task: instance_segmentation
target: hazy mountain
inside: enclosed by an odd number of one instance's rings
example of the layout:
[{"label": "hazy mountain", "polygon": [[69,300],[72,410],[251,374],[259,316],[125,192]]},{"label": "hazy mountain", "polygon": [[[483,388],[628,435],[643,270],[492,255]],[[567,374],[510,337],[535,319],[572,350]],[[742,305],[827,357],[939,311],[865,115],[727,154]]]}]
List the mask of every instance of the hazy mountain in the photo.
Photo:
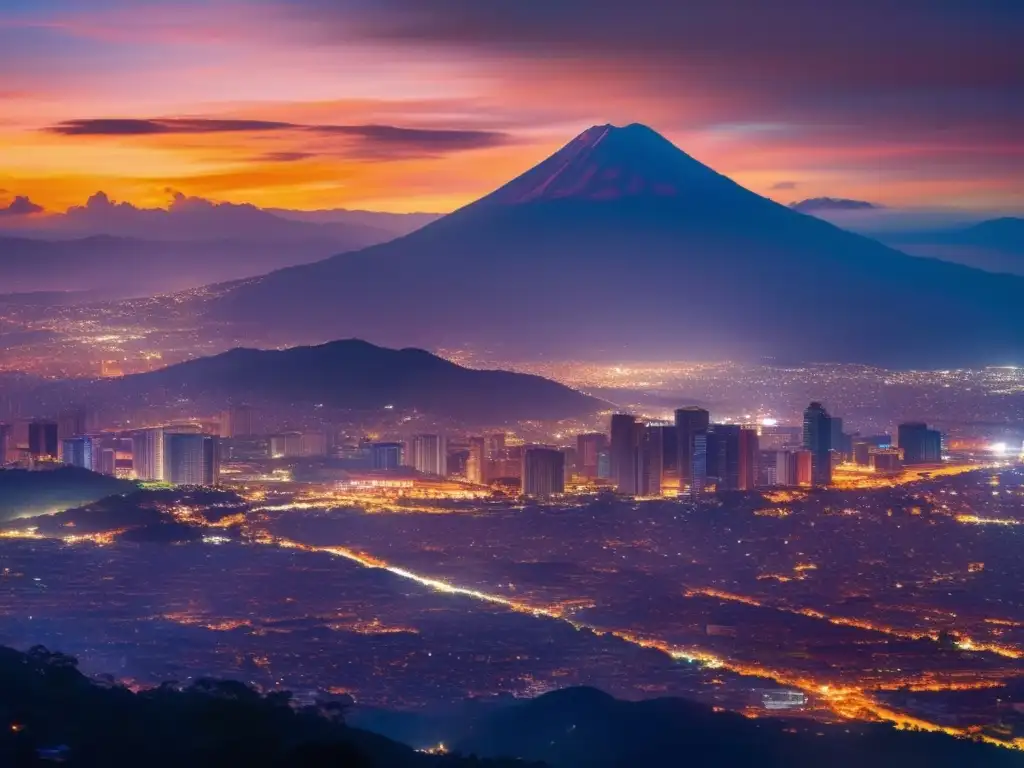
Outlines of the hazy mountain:
[{"label": "hazy mountain", "polygon": [[710,707],[680,699],[658,699],[635,702],[619,701],[595,689],[577,688],[558,691],[499,711],[475,726],[470,735],[455,743],[456,750],[485,757],[506,756],[541,761],[552,768],[616,768],[627,766],[650,768],[745,768],[752,765],[761,768],[860,768],[866,764],[879,768],[903,768],[907,765],[952,768],[963,765],[1016,766],[1021,758],[1007,750],[933,733],[899,731],[884,725],[845,724],[837,727],[811,723],[796,726],[775,719],[750,719],[738,714],[713,712]]},{"label": "hazy mountain", "polygon": [[964,264],[988,271],[1024,275],[1024,218],[1004,217],[985,221],[967,226],[893,233],[882,236],[885,241],[912,254],[937,258]]},{"label": "hazy mountain", "polygon": [[396,214],[355,211],[267,211],[251,205],[216,203],[200,198],[175,195],[168,208],[143,208],[113,201],[100,191],[83,204],[61,213],[8,216],[0,219],[0,282],[4,293],[42,291],[103,291],[104,296],[148,295],[263,274],[279,268],[311,262],[393,239],[438,218],[431,214]]},{"label": "hazy mountain", "polygon": [[161,241],[97,235],[81,239],[47,240],[18,237],[0,237],[0,282],[5,292],[20,293],[67,291],[93,293],[92,299],[174,292],[210,283],[258,275],[284,266],[312,262],[336,253],[339,247],[336,239],[324,237],[302,241]]},{"label": "hazy mountain", "polygon": [[1024,326],[1016,321],[1024,283],[939,261],[913,257],[758,196],[689,157],[651,129],[634,124],[624,128],[601,126],[589,129],[551,157],[487,197],[395,241],[313,264],[283,270],[233,288],[212,307],[210,320],[242,321],[256,328],[286,329],[305,342],[350,334],[388,345],[453,346],[468,342],[510,353],[635,359],[761,357],[915,365],[1010,361],[1024,355]]},{"label": "hazy mountain", "polygon": [[413,409],[452,418],[495,422],[524,419],[561,419],[594,412],[604,404],[572,389],[540,377],[502,371],[468,370],[418,349],[389,350],[358,340],[343,340],[315,347],[302,347],[279,351],[237,349],[212,357],[186,362],[153,372],[97,383],[97,393],[105,398],[145,399],[159,393],[164,397],[214,398],[317,403],[348,409],[381,409],[389,405],[400,410]]},{"label": "hazy mountain", "polygon": [[789,204],[791,208],[801,213],[814,214],[830,211],[853,211],[876,210],[882,207],[870,202],[850,199],[826,197],[811,198]]}]

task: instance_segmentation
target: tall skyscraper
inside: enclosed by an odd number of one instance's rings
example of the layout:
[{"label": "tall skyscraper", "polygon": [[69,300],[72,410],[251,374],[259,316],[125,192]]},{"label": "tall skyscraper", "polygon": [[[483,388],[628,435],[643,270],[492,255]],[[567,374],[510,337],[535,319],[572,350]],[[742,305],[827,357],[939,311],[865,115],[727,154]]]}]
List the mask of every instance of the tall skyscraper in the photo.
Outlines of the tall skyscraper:
[{"label": "tall skyscraper", "polygon": [[826,409],[818,402],[812,402],[804,412],[803,433],[803,445],[811,453],[812,471],[812,485],[822,487],[830,485],[832,480],[832,440],[833,434],[832,419]]},{"label": "tall skyscraper", "polygon": [[577,454],[578,474],[583,478],[592,480],[599,477],[599,457],[601,452],[607,448],[608,438],[604,433],[586,433],[577,436]]},{"label": "tall skyscraper", "polygon": [[698,496],[703,487],[703,475],[697,478],[699,487],[694,494],[695,477],[694,472],[696,441],[697,435],[706,433],[710,423],[710,415],[708,411],[694,406],[679,409],[675,412],[677,470],[680,495]]},{"label": "tall skyscraper", "polygon": [[78,437],[66,438],[61,441],[61,462],[66,465],[93,470],[93,442],[91,438],[84,436]]},{"label": "tall skyscraper", "polygon": [[219,439],[212,435],[184,433],[165,434],[165,471],[167,480],[177,485],[187,485],[210,486],[216,485],[219,479]]},{"label": "tall skyscraper", "polygon": [[627,414],[614,414],[611,418],[610,430],[611,434],[610,456],[612,478],[618,491],[623,494],[633,496],[640,495],[642,490],[641,471],[642,464],[641,441],[644,426],[638,422],[635,416]]},{"label": "tall skyscraper", "polygon": [[132,444],[133,465],[136,478],[140,480],[161,482],[166,480],[165,457],[165,434],[163,428],[154,428],[135,433],[132,438]]},{"label": "tall skyscraper", "polygon": [[486,484],[489,480],[487,469],[488,462],[486,456],[486,445],[484,437],[471,437],[469,441],[469,453],[467,461],[466,475],[468,482],[481,485]]},{"label": "tall skyscraper", "polygon": [[898,425],[898,447],[903,451],[903,463],[907,465],[928,464],[941,462],[942,446],[942,437],[939,431],[928,428],[924,422],[908,422]]},{"label": "tall skyscraper", "polygon": [[707,449],[706,474],[709,480],[714,482],[719,491],[739,491],[752,490],[757,485],[758,447],[756,430],[743,427],[739,425],[727,425],[715,424],[710,426],[707,432]]},{"label": "tall skyscraper", "polygon": [[565,488],[564,474],[565,470],[565,456],[560,450],[541,447],[528,447],[523,450],[522,459],[522,476],[521,491],[524,496],[540,499],[547,499],[564,492]]},{"label": "tall skyscraper", "polygon": [[59,459],[58,424],[54,422],[42,421],[34,421],[29,424],[28,433],[29,454],[36,459],[45,458],[55,460]]},{"label": "tall skyscraper", "polygon": [[641,465],[639,470],[640,484],[638,495],[647,496],[661,496],[667,487],[666,482],[669,478],[674,482],[677,475],[678,458],[677,453],[677,438],[675,425],[666,423],[649,423],[643,427],[640,460]]},{"label": "tall skyscraper", "polygon": [[447,444],[444,436],[427,434],[413,436],[410,444],[411,466],[417,471],[425,474],[444,477],[448,474],[447,461]]},{"label": "tall skyscraper", "polygon": [[379,442],[372,445],[372,465],[374,470],[396,470],[403,466],[403,451],[404,447],[402,443],[394,442]]}]

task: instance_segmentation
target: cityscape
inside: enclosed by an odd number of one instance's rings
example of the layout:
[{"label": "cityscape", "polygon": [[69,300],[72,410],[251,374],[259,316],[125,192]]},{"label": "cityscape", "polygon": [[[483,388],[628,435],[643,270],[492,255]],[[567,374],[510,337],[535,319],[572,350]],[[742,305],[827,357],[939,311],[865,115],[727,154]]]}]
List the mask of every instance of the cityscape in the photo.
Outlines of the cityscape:
[{"label": "cityscape", "polygon": [[546,3],[274,0],[10,0],[0,14],[0,767],[335,768],[864,768],[1014,768],[1024,761],[1024,159],[1024,6],[995,2],[763,4],[741,0],[550,0]]}]

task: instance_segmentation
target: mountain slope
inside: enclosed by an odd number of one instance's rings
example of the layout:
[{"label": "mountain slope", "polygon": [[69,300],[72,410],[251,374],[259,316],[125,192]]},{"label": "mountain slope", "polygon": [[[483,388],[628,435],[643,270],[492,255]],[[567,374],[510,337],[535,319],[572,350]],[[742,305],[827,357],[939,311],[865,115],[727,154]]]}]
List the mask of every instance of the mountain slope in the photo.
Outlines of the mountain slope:
[{"label": "mountain slope", "polygon": [[343,340],[315,347],[302,347],[279,351],[236,349],[223,354],[175,365],[165,369],[97,384],[97,393],[105,398],[143,399],[154,393],[181,397],[262,400],[316,403],[351,409],[380,409],[390,405],[399,410],[414,409],[446,417],[490,421],[529,419],[561,419],[594,412],[602,406],[601,402],[554,382],[535,376],[499,371],[482,371],[463,368],[418,349],[389,350],[357,340]]},{"label": "mountain slope", "polygon": [[867,764],[879,768],[902,768],[909,765],[948,768],[964,765],[1015,766],[1024,762],[1013,752],[933,733],[900,732],[884,725],[827,726],[811,722],[786,732],[787,724],[779,720],[752,720],[733,713],[715,713],[707,706],[679,699],[658,699],[635,702],[620,701],[594,689],[577,688],[557,691],[500,711],[476,725],[468,736],[454,744],[457,750],[482,756],[512,756],[541,761],[553,768],[618,768],[622,766],[712,768],[758,766],[762,768],[859,768]]},{"label": "mountain slope", "polygon": [[314,264],[283,270],[234,288],[213,305],[211,319],[267,325],[266,306],[276,306],[272,321],[308,341],[339,335],[356,335],[379,343],[433,347],[473,343],[520,352],[641,359],[785,356],[789,358],[913,365],[1013,361],[1024,352],[1024,324],[1014,321],[1024,282],[933,260],[912,257],[760,197],[692,159],[654,131],[637,125],[592,127],[553,156],[490,195],[403,238]]}]

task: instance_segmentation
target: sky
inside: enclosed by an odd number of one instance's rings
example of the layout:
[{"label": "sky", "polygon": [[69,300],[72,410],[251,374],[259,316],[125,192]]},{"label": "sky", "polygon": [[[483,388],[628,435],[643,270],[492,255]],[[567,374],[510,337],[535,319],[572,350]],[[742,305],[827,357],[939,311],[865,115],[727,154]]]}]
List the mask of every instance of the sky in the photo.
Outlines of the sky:
[{"label": "sky", "polygon": [[343,207],[396,211],[450,211],[487,193],[534,164],[593,124],[645,122],[689,153],[755,191],[783,202],[821,196],[861,199],[891,207],[968,209],[981,212],[1024,213],[1024,3],[1019,0],[784,0],[175,0],[0,0],[0,214],[66,209],[99,190],[134,205],[165,206],[178,193],[229,202],[304,209]]}]

